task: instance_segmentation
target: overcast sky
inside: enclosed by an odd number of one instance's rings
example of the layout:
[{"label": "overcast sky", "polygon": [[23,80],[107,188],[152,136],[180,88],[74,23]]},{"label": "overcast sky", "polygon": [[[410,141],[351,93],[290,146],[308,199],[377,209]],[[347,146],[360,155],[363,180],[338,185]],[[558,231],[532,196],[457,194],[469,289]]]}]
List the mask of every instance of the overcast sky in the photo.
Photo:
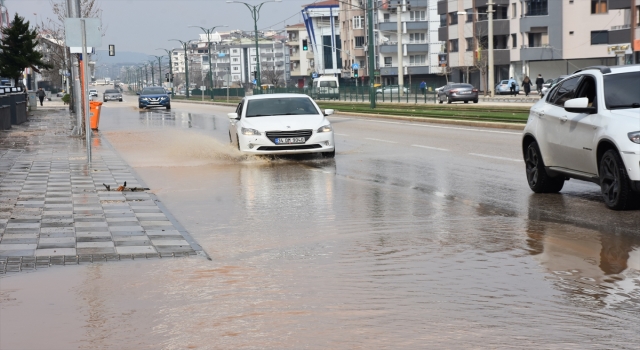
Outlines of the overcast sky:
[{"label": "overcast sky", "polygon": [[[221,31],[232,29],[253,30],[253,21],[249,10],[243,4],[230,4],[222,0],[97,0],[103,11],[103,23],[108,27],[106,35],[103,39],[101,50],[106,50],[108,44],[115,44],[117,51],[131,51],[157,55],[162,52],[155,49],[177,47],[178,43],[168,41],[168,39],[179,39],[184,40],[195,39],[202,31],[197,28],[186,28],[190,25],[209,27],[228,24],[229,28],[220,28]],[[268,29],[283,29],[287,25],[301,23],[300,6],[314,2],[314,0],[283,0],[279,3],[268,3],[263,6],[258,23],[259,30]],[[53,18],[51,7],[51,0],[4,0],[12,18],[16,12],[33,23],[48,18]],[[252,4],[258,4],[262,1],[244,0]],[[52,0],[58,2],[67,0]]]}]

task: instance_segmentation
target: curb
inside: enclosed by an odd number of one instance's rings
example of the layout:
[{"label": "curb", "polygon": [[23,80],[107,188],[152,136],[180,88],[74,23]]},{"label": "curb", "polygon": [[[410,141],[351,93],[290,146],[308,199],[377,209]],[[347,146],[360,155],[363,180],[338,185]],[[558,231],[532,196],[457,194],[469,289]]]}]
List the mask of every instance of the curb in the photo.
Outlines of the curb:
[{"label": "curb", "polygon": [[414,122],[456,125],[478,127],[515,130],[524,130],[525,124],[506,123],[496,122],[473,121],[463,120],[447,119],[424,117],[410,117],[381,114],[373,114],[357,113],[336,111],[336,115],[340,115],[355,116],[375,118],[400,120]]}]

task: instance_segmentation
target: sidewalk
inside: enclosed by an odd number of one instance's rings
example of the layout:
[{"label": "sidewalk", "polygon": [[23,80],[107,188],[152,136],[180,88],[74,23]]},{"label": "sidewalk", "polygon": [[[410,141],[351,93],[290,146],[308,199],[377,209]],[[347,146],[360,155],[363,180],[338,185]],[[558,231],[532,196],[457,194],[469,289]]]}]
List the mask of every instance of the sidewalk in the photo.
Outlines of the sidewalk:
[{"label": "sidewalk", "polygon": [[[199,246],[162,206],[153,194],[142,191],[115,192],[115,188],[127,181],[127,188],[144,187],[131,170],[98,133],[93,133],[93,161],[90,168],[86,162],[85,143],[81,138],[70,136],[72,119],[66,110],[37,110],[30,113],[28,122],[0,134],[0,273],[28,268],[38,268],[58,264],[75,264],[83,262],[173,256],[206,255]],[[103,183],[111,186],[112,191],[107,191]]]}]

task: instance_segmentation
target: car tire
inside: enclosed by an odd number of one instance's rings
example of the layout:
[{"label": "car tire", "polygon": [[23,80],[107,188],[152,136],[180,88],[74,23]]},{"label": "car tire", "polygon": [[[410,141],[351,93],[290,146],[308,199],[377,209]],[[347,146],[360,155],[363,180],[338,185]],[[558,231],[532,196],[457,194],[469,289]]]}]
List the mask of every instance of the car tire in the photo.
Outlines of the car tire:
[{"label": "car tire", "polygon": [[119,102],[123,102],[123,100],[121,99],[119,99]]},{"label": "car tire", "polygon": [[476,104],[480,101],[476,99],[477,100],[473,100],[473,103]]},{"label": "car tire", "polygon": [[447,100],[447,104],[451,104],[452,102],[451,96],[450,98],[448,95]]},{"label": "car tire", "polygon": [[167,105],[166,108],[166,110],[170,110],[171,109],[171,105]]},{"label": "car tire", "polygon": [[465,100],[464,102],[465,104],[469,102],[470,101]]},{"label": "car tire", "polygon": [[635,209],[640,201],[638,194],[634,193],[631,187],[630,180],[626,171],[625,166],[617,150],[611,149],[604,153],[600,161],[599,166],[601,192],[605,203],[608,208],[614,210],[622,210]]},{"label": "car tire", "polygon": [[557,193],[562,189],[565,181],[564,177],[560,176],[555,178],[551,177],[547,174],[538,144],[535,141],[530,143],[525,152],[526,175],[529,186],[534,193]]},{"label": "car tire", "polygon": [[439,103],[442,104],[444,103],[443,99],[440,97],[442,96],[438,96]]},{"label": "car tire", "polygon": [[335,153],[336,155],[335,148],[333,151],[329,152],[322,152],[321,154],[323,158],[335,158]]}]

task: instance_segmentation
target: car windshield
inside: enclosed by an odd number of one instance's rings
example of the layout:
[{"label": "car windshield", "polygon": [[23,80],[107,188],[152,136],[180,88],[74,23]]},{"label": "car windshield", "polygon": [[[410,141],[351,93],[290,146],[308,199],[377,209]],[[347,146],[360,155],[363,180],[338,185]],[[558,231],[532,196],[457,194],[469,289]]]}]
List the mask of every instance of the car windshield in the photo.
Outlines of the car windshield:
[{"label": "car windshield", "polygon": [[508,80],[503,80],[499,83],[502,84],[508,84]]},{"label": "car windshield", "polygon": [[163,88],[147,88],[143,90],[141,94],[144,95],[163,94],[165,94],[165,92]]},{"label": "car windshield", "polygon": [[625,73],[609,75],[604,75],[604,86],[605,102],[607,109],[640,108],[640,89],[638,89],[638,81],[640,81],[640,72],[631,72],[629,73]]},{"label": "car windshield", "polygon": [[321,114],[308,97],[290,97],[288,98],[269,98],[252,100],[248,101],[246,117],[257,117],[277,115],[298,115]]},{"label": "car windshield", "polygon": [[106,90],[105,93],[120,93],[120,91],[119,90],[111,89],[110,90]]},{"label": "car windshield", "polygon": [[323,81],[319,82],[320,85],[318,86],[323,87],[327,87],[336,88],[337,86],[337,82],[333,81]]}]

